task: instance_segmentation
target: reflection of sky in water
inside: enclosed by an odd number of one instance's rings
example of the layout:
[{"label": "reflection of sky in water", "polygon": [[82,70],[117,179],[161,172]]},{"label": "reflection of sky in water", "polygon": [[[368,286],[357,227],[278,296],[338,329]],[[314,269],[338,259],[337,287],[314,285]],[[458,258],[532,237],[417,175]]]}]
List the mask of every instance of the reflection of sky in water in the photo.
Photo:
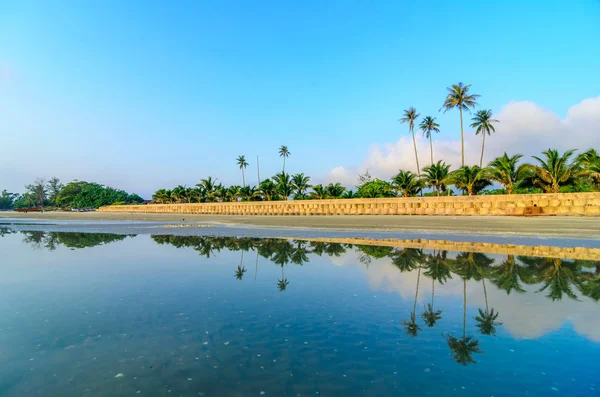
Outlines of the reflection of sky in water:
[{"label": "reflection of sky in water", "polygon": [[[242,253],[222,250],[209,260],[192,249],[157,244],[148,236],[120,239],[109,244],[73,250],[60,243],[52,252],[23,243],[23,234],[12,234],[0,239],[2,253],[0,287],[0,396],[69,396],[132,395],[163,396],[290,395],[441,395],[493,396],[599,395],[600,311],[597,303],[579,295],[580,302],[567,297],[555,302],[536,292],[538,285],[525,285],[527,292],[508,294],[487,281],[488,304],[500,313],[497,337],[478,335],[474,318],[485,305],[482,281],[467,282],[467,334],[476,336],[484,353],[472,356],[478,363],[464,367],[453,361],[442,334],[462,335],[463,281],[457,276],[435,288],[435,308],[442,310],[442,318],[434,328],[427,328],[419,317],[431,297],[431,279],[421,273],[416,319],[422,329],[414,339],[407,335],[401,322],[410,319],[418,274],[417,270],[401,272],[386,258],[366,260],[353,247],[336,257],[309,255],[303,266],[288,264],[283,268],[289,285],[280,293],[281,267],[260,256],[256,273],[254,251],[245,252],[243,280],[234,278]],[[490,256],[500,263],[502,256]]]}]

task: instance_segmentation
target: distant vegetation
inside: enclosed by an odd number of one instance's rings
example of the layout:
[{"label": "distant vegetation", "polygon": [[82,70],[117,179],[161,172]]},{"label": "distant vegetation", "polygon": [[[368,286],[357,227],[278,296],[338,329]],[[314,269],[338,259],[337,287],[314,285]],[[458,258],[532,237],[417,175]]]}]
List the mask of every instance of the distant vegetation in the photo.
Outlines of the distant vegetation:
[{"label": "distant vegetation", "polygon": [[63,185],[58,178],[54,177],[47,181],[41,178],[36,179],[33,183],[25,186],[26,192],[22,194],[11,193],[4,189],[0,195],[0,210],[6,210],[22,208],[60,208],[64,209],[77,208],[97,208],[104,205],[121,204],[134,204],[144,202],[140,196],[92,182],[78,181],[73,181]]}]

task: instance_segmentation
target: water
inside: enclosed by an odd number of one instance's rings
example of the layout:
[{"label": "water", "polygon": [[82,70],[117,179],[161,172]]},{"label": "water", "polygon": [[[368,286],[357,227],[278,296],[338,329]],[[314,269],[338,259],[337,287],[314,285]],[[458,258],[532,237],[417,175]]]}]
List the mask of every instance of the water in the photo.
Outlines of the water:
[{"label": "water", "polygon": [[[324,396],[600,396],[600,266],[594,261],[482,254],[271,239],[159,235],[127,235],[13,230],[0,228],[0,292],[0,396]],[[436,320],[430,328],[422,315],[433,301],[429,320]]]}]

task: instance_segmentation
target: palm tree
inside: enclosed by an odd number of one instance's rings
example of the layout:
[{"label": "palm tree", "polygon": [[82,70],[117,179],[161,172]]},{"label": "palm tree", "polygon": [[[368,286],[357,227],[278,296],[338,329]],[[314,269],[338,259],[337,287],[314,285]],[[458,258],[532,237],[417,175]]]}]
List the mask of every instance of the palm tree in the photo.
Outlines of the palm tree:
[{"label": "palm tree", "polygon": [[292,184],[296,192],[294,198],[305,198],[307,189],[311,187],[310,183],[310,177],[306,176],[302,173],[296,174],[292,177]]},{"label": "palm tree", "polygon": [[413,143],[417,168],[417,174],[420,178],[420,169],[417,151],[416,141],[414,132],[414,128],[415,122],[419,116],[419,115],[414,107],[410,107],[404,111],[404,116],[398,121],[401,123],[408,123],[410,132],[412,136]]},{"label": "palm tree", "polygon": [[476,194],[491,184],[490,180],[488,179],[486,170],[476,166],[465,166],[450,173],[448,177],[448,182],[453,184],[458,188],[467,192],[469,196]]},{"label": "palm tree", "polygon": [[245,186],[238,190],[237,195],[238,198],[241,198],[242,201],[250,201],[254,198],[259,194],[259,192],[255,187]]},{"label": "palm tree", "polygon": [[499,288],[506,291],[507,295],[511,293],[514,290],[520,293],[526,292],[525,291],[519,282],[524,279],[528,282],[532,281],[527,275],[524,270],[515,260],[515,256],[509,254],[506,259],[503,260],[499,266],[495,267],[492,271],[492,281]]},{"label": "palm tree", "polygon": [[347,190],[343,193],[342,198],[347,199],[351,199],[358,198],[358,195],[354,192],[351,190]]},{"label": "palm tree", "polygon": [[442,190],[445,190],[446,188],[445,184],[448,179],[450,166],[446,164],[443,160],[439,160],[438,162],[427,167],[423,168],[424,175],[424,179],[428,186],[434,188],[438,196],[440,196]]},{"label": "palm tree", "polygon": [[346,189],[340,183],[336,183],[336,184],[331,183],[324,189],[326,189],[327,195],[331,198],[341,198],[343,194]]},{"label": "palm tree", "polygon": [[518,185],[527,175],[530,166],[527,164],[522,164],[518,166],[516,165],[523,156],[519,154],[509,157],[506,152],[502,156],[495,158],[488,166],[488,177],[504,186],[507,194],[512,194],[514,186]]},{"label": "palm tree", "polygon": [[161,204],[165,204],[171,202],[171,190],[159,189],[154,193],[152,197],[153,201],[154,201]]},{"label": "palm tree", "polygon": [[420,279],[421,271],[421,267],[419,263],[418,268],[418,276],[416,286],[416,291],[414,301],[413,310],[410,314],[410,321],[403,321],[404,326],[405,324],[407,334],[413,337],[416,337],[421,329],[416,322],[416,306],[418,295]]},{"label": "palm tree", "polygon": [[238,165],[242,172],[243,184],[244,187],[245,185],[245,179],[244,170],[248,165],[248,163],[247,163],[244,155],[240,155],[236,160]]},{"label": "palm tree", "polygon": [[277,191],[281,196],[284,200],[288,200],[288,197],[293,193],[293,187],[291,179],[289,174],[283,172],[278,174],[273,177],[273,181],[275,182]]},{"label": "palm tree", "polygon": [[402,194],[402,196],[407,197],[416,195],[422,188],[422,182],[420,178],[416,175],[410,171],[406,171],[400,170],[398,174],[392,177],[392,185],[394,189]]},{"label": "palm tree", "polygon": [[484,153],[485,141],[486,134],[491,136],[491,133],[495,133],[495,128],[493,123],[498,123],[499,121],[495,119],[492,119],[492,110],[478,110],[472,120],[473,122],[470,126],[477,129],[475,130],[476,135],[481,133],[483,138],[482,143],[482,150],[480,160],[480,167],[482,167],[483,157]]},{"label": "palm tree", "polygon": [[500,322],[496,321],[500,313],[494,311],[493,307],[490,312],[486,309],[485,313],[482,309],[478,309],[479,315],[474,318],[477,323],[476,325],[479,330],[481,334],[486,335],[496,336],[496,327],[503,324]]},{"label": "palm tree", "polygon": [[430,148],[431,164],[433,164],[433,157],[432,136],[433,132],[439,133],[440,132],[439,128],[439,124],[435,122],[435,118],[430,116],[426,116],[422,121],[420,125],[420,128],[425,138],[430,140]]},{"label": "palm tree", "polygon": [[556,149],[548,149],[542,153],[544,158],[532,156],[540,164],[531,166],[531,174],[527,179],[523,181],[523,185],[538,187],[549,193],[558,193],[561,186],[563,186],[575,184],[581,172],[580,165],[575,161],[570,163],[570,158],[574,155],[574,150],[569,150],[561,155]]},{"label": "palm tree", "polygon": [[258,189],[264,200],[269,201],[271,201],[277,194],[277,185],[270,179],[266,179],[261,182]]},{"label": "palm tree", "polygon": [[186,200],[186,187],[183,185],[179,185],[173,189],[171,193],[171,196],[175,202],[180,202],[184,203]]},{"label": "palm tree", "polygon": [[329,196],[327,196],[326,188],[322,186],[324,185],[319,184],[317,185],[312,186],[312,190],[313,190],[310,194],[311,198],[320,200],[325,199]]},{"label": "palm tree", "polygon": [[291,154],[288,149],[287,146],[283,145],[279,148],[279,156],[282,157],[283,157],[283,167],[282,172],[285,173],[285,164],[286,158],[290,156]]},{"label": "palm tree", "polygon": [[583,153],[578,156],[576,161],[583,167],[582,175],[589,177],[592,181],[594,185],[594,190],[599,192],[600,184],[600,157],[595,149],[590,149]]},{"label": "palm tree", "polygon": [[477,104],[476,100],[481,95],[473,94],[469,94],[470,85],[464,85],[460,82],[447,88],[448,93],[442,107],[444,109],[444,113],[453,108],[458,108],[460,113],[461,144],[462,153],[461,162],[461,166],[465,166],[464,153],[465,155],[464,144],[463,115],[463,110],[469,112],[470,108],[474,108]]},{"label": "palm tree", "polygon": [[214,197],[213,193],[214,193],[216,186],[217,178],[213,179],[210,175],[209,177],[205,179],[201,179],[200,183],[196,185],[197,187],[202,188],[204,194],[207,201],[213,201]]},{"label": "palm tree", "polygon": [[431,277],[432,281],[432,290],[431,303],[428,303],[426,309],[422,315],[424,322],[430,327],[435,326],[436,322],[442,318],[442,310],[434,310],[435,281],[439,281],[443,285],[451,276],[446,257],[447,252],[437,251],[439,252],[427,256],[426,265],[427,269],[424,275]]},{"label": "palm tree", "polygon": [[459,363],[465,366],[471,363],[477,363],[471,356],[475,353],[484,353],[478,348],[479,341],[471,336],[466,336],[466,310],[467,306],[466,291],[466,284],[467,278],[463,277],[463,334],[461,338],[457,338],[449,334],[447,335],[446,340],[449,347],[453,354],[452,358]]}]

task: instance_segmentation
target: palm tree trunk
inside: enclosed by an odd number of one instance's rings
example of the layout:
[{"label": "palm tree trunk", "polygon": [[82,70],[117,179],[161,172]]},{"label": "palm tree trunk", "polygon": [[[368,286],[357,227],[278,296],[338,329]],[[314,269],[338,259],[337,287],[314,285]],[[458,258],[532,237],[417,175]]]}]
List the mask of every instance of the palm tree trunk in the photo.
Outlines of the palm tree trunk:
[{"label": "palm tree trunk", "polygon": [[413,144],[414,148],[416,162],[417,168],[417,172],[419,179],[420,177],[420,169],[417,151],[416,142],[414,131],[414,128],[412,128],[411,131],[413,140]]},{"label": "palm tree trunk", "polygon": [[421,270],[421,266],[419,266],[418,273],[417,285],[414,302],[413,313],[416,317],[416,304],[418,295],[420,278]]},{"label": "palm tree trunk", "polygon": [[485,131],[482,131],[483,138],[482,143],[482,150],[480,160],[480,169],[482,166],[482,164],[484,152],[485,140],[485,135],[486,137]]},{"label": "palm tree trunk", "polygon": [[484,291],[485,302],[486,308],[486,313],[489,313],[488,300],[487,295],[487,291],[485,283],[485,279],[483,277],[482,279]]},{"label": "palm tree trunk", "polygon": [[461,163],[464,168],[465,163],[464,158],[464,137],[463,124],[462,107],[459,108],[460,115],[460,119],[461,139],[461,150],[462,148]]},{"label": "palm tree trunk", "polygon": [[431,165],[433,165],[433,153],[432,142],[432,138],[431,133],[429,138],[430,140],[430,151],[431,161]]},{"label": "palm tree trunk", "polygon": [[255,281],[257,277],[258,267],[258,247],[256,250],[256,258],[255,275]]},{"label": "palm tree trunk", "polygon": [[285,166],[286,158],[287,157],[283,156],[283,167],[282,172],[285,173]]},{"label": "palm tree trunk", "polygon": [[257,154],[257,174],[258,182],[257,187],[261,186],[260,185],[261,180],[260,179],[260,172],[259,161],[259,157]]},{"label": "palm tree trunk", "polygon": [[245,186],[245,182],[244,169],[242,168],[243,185],[244,188]]},{"label": "palm tree trunk", "polygon": [[463,338],[466,338],[466,302],[467,304],[466,295],[466,279],[463,278]]},{"label": "palm tree trunk", "polygon": [[432,291],[431,306],[433,312],[434,304],[434,300],[435,284],[435,278],[432,278]]}]

